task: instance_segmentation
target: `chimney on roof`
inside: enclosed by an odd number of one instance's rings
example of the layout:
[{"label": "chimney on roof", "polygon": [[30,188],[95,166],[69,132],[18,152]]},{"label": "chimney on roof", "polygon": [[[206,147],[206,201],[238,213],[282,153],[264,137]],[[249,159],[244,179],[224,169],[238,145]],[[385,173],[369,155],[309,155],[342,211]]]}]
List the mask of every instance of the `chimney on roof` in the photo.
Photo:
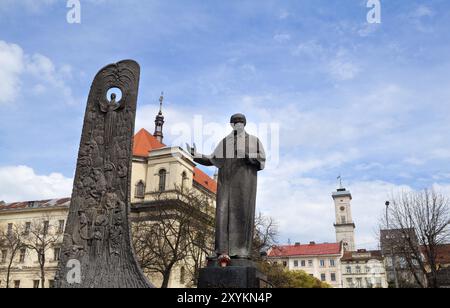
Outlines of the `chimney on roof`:
[{"label": "chimney on roof", "polygon": [[313,240],[312,242],[311,240],[310,245],[316,245],[316,244]]},{"label": "chimney on roof", "polygon": [[158,115],[156,116],[155,123],[155,128],[154,137],[161,143],[163,143],[163,128],[164,122],[165,124],[164,117],[162,112],[162,108],[164,99],[164,94],[162,91],[161,96],[159,102],[160,100],[160,109]]}]

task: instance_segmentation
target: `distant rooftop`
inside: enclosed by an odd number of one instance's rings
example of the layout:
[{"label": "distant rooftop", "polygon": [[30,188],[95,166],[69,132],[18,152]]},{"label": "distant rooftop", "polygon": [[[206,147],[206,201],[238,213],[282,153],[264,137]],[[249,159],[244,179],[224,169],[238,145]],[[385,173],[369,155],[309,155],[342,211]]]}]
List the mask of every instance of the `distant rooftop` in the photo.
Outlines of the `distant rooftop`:
[{"label": "distant rooftop", "polygon": [[313,242],[309,244],[304,245],[298,244],[293,245],[277,246],[272,248],[268,255],[270,257],[280,257],[303,256],[307,256],[330,255],[337,255],[341,253],[342,247],[341,243],[327,243],[317,244]]},{"label": "distant rooftop", "polygon": [[13,210],[39,209],[52,208],[69,208],[70,204],[70,198],[62,198],[60,199],[54,199],[38,201],[33,201],[17,202],[6,204],[0,205],[0,212],[4,211]]},{"label": "distant rooftop", "polygon": [[375,259],[376,260],[381,260],[383,259],[382,254],[380,250],[369,251],[365,250],[359,250],[357,251],[351,251],[345,252],[342,261],[366,261]]}]

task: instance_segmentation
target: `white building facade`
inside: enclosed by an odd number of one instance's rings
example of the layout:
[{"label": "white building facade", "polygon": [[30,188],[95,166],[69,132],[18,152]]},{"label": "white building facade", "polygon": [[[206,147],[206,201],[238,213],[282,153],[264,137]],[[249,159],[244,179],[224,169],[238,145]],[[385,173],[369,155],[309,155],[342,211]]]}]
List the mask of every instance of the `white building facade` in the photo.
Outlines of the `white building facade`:
[{"label": "white building facade", "polygon": [[387,276],[384,264],[384,260],[381,254],[381,251],[373,251],[359,250],[356,252],[345,252],[341,261],[343,285],[344,288],[388,288]]},{"label": "white building facade", "polygon": [[294,271],[303,271],[312,276],[328,284],[334,288],[342,288],[342,280],[340,259],[343,257],[343,247],[341,243],[329,243],[317,244],[312,242],[307,245],[295,244],[297,245],[278,246],[271,249],[268,253],[268,260],[274,263],[283,265],[286,269]]}]

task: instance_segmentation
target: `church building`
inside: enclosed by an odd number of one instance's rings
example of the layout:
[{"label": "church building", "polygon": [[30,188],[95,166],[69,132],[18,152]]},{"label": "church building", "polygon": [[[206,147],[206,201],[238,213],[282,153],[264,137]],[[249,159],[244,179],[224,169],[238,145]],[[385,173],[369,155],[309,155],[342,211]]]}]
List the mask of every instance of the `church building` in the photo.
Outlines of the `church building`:
[{"label": "church building", "polygon": [[[170,147],[164,144],[163,128],[165,120],[162,110],[163,96],[160,97],[160,109],[155,120],[155,130],[153,135],[145,129],[139,130],[134,137],[131,183],[131,213],[130,220],[135,221],[145,221],[150,218],[153,207],[161,205],[158,201],[162,195],[169,195],[180,189],[189,189],[209,199],[211,206],[207,214],[213,217],[215,205],[215,197],[217,190],[217,182],[202,171],[197,168],[190,155],[180,147]],[[19,227],[25,229],[36,223],[47,225],[48,232],[58,236],[59,240],[46,249],[46,265],[45,270],[46,280],[43,287],[48,288],[53,286],[55,273],[58,263],[63,234],[70,205],[70,198],[52,200],[6,203],[0,203],[0,230],[6,234],[15,230]],[[11,275],[9,287],[24,288],[37,288],[42,287],[39,267],[37,263],[37,254],[27,248],[21,248],[13,255],[11,250],[0,240],[0,288],[4,288],[6,283],[6,274],[9,260],[12,259]],[[184,287],[188,285],[189,280],[183,267],[174,267],[168,287]],[[160,278],[151,277],[151,281],[155,286],[159,286]]]}]

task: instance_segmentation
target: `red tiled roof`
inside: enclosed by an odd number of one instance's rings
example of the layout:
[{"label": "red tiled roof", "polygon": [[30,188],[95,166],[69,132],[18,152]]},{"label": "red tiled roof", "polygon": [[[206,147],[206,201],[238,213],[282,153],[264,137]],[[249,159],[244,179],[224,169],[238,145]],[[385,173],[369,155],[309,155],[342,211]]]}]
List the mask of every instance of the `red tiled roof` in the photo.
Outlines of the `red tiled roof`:
[{"label": "red tiled roof", "polygon": [[217,182],[210,177],[205,173],[199,169],[198,168],[194,168],[194,181],[198,183],[210,191],[214,193],[217,193]]},{"label": "red tiled roof", "polygon": [[24,209],[49,208],[66,207],[68,208],[70,204],[70,198],[64,198],[60,199],[54,199],[50,200],[34,201],[18,202],[7,204],[0,206],[0,211],[7,210],[20,210]]},{"label": "red tiled roof", "polygon": [[165,147],[165,145],[161,143],[152,135],[146,130],[145,129],[141,129],[134,137],[133,151],[133,155],[141,157],[148,157],[150,151],[155,149],[159,149]]},{"label": "red tiled roof", "polygon": [[[437,245],[436,248],[436,262],[437,264],[446,265],[450,265],[450,244],[444,244],[440,245]],[[425,246],[421,246],[422,253],[426,256],[425,250]]]},{"label": "red tiled roof", "polygon": [[274,247],[269,253],[268,257],[278,257],[301,256],[306,256],[329,255],[336,255],[341,253],[341,247],[342,247],[340,243],[325,243],[323,244],[296,245],[278,246]]},{"label": "red tiled roof", "polygon": [[348,251],[344,252],[343,258],[340,260],[345,261],[366,261],[374,259],[378,260],[382,260],[383,259],[381,251],[377,250],[375,251]]},{"label": "red tiled roof", "polygon": [[[161,143],[152,135],[145,129],[141,129],[134,137],[133,154],[134,156],[143,157],[147,158],[152,150],[159,149],[165,147],[165,145]],[[215,180],[214,180],[205,173],[196,167],[194,170],[194,181],[213,193],[217,193],[217,184]]]}]

